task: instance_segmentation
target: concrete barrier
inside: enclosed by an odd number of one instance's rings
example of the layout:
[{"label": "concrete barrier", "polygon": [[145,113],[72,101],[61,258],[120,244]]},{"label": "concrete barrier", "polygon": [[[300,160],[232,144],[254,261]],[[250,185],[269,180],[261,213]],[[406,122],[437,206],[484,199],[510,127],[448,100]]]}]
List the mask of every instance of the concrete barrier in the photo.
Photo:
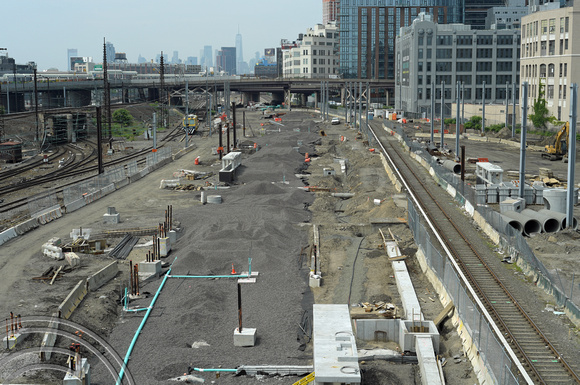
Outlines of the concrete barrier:
[{"label": "concrete barrier", "polygon": [[101,198],[102,197],[102,193],[101,190],[98,190],[91,193],[84,195],[84,199],[86,204],[89,204]]},{"label": "concrete barrier", "polygon": [[117,262],[113,262],[91,276],[88,277],[86,281],[87,285],[87,289],[90,291],[94,291],[96,290],[105,284],[110,280],[115,277],[118,271],[118,267]]},{"label": "concrete barrier", "polygon": [[87,205],[84,199],[85,198],[80,198],[64,206],[67,213],[69,213],[79,209]]},{"label": "concrete barrier", "polygon": [[64,319],[68,319],[85,297],[87,293],[87,286],[85,280],[80,280],[61,304],[59,305],[58,310],[60,317]]},{"label": "concrete barrier", "polygon": [[18,235],[22,235],[27,232],[39,227],[39,226],[38,222],[36,218],[32,218],[28,220],[19,224],[14,227],[16,232]]},{"label": "concrete barrier", "polygon": [[102,196],[108,195],[116,190],[115,185],[116,184],[112,183],[102,188],[101,191]]},{"label": "concrete barrier", "polygon": [[[58,334],[55,333],[46,332],[41,343],[40,360],[43,362],[50,360],[52,353],[52,347],[54,347],[56,340]],[[56,313],[52,315],[54,319],[48,324],[48,328],[54,329],[58,329],[58,313]]]},{"label": "concrete barrier", "polygon": [[115,187],[116,191],[117,190],[128,185],[130,181],[129,182],[129,178],[124,178],[126,179],[123,179],[114,183]]},{"label": "concrete barrier", "polygon": [[146,167],[140,171],[139,174],[142,178],[143,177],[149,174],[150,170],[150,167]]},{"label": "concrete barrier", "polygon": [[18,235],[14,227],[12,227],[0,233],[0,245],[4,244],[5,243],[9,240],[18,236]]},{"label": "concrete barrier", "polygon": [[141,179],[142,177],[140,173],[136,173],[128,177],[129,183],[133,183]]},{"label": "concrete barrier", "polygon": [[174,161],[181,158],[181,157],[197,148],[196,146],[192,145],[191,145],[186,148],[180,150],[175,154],[172,156],[172,160]]}]

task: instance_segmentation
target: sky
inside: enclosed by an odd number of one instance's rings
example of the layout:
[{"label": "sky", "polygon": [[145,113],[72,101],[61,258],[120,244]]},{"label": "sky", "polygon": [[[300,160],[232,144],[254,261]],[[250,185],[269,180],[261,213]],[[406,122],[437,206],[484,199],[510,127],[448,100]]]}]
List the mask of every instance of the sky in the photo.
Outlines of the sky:
[{"label": "sky", "polygon": [[99,0],[89,1],[53,0],[38,0],[14,1],[2,0],[0,22],[0,48],[7,48],[7,54],[16,60],[16,64],[25,64],[31,61],[36,62],[39,71],[56,68],[62,71],[67,71],[67,48],[76,48],[79,56],[92,57],[95,62],[102,62],[103,50],[103,38],[114,44],[116,52],[125,52],[129,62],[136,63],[139,55],[150,61],[163,51],[165,57],[170,60],[174,51],[178,51],[180,59],[185,60],[190,56],[199,57],[202,46],[211,45],[213,51],[222,47],[235,47],[235,37],[239,30],[243,39],[243,57],[246,62],[255,57],[256,50],[262,56],[265,48],[278,47],[281,39],[296,40],[299,34],[322,22],[322,0],[290,0],[286,1],[268,0]]}]

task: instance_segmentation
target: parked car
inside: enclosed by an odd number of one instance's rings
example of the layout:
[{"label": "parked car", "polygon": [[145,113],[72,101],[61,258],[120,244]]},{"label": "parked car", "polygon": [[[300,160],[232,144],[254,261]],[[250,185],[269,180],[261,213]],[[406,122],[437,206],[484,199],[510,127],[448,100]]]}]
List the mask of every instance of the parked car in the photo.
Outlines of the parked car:
[{"label": "parked car", "polygon": [[332,125],[336,125],[340,124],[340,119],[338,117],[334,117],[333,119],[332,117],[331,123]]}]

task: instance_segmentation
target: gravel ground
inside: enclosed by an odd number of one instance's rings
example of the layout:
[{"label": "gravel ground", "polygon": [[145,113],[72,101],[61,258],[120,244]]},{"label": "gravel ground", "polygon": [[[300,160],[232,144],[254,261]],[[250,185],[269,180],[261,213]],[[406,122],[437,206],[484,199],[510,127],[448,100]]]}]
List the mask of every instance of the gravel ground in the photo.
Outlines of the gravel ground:
[{"label": "gravel ground", "polygon": [[[53,235],[67,238],[71,228],[81,226],[101,230],[153,226],[162,221],[164,209],[172,203],[175,218],[182,230],[172,253],[164,262],[173,263],[172,274],[230,274],[232,263],[237,271],[246,270],[248,257],[252,257],[252,270],[260,272],[256,284],[242,284],[243,326],[257,328],[257,345],[252,348],[233,347],[233,331],[237,324],[237,287],[232,279],[168,279],[135,346],[128,368],[138,384],[163,384],[187,371],[188,366],[234,368],[240,365],[311,365],[312,345],[303,336],[298,325],[313,303],[346,303],[350,294],[351,302],[388,300],[401,306],[390,266],[379,247],[382,241],[370,219],[406,217],[403,201],[388,184],[378,157],[368,152],[362,142],[354,140],[354,132],[343,127],[317,124],[310,113],[293,112],[282,118],[285,126],[265,125],[262,133],[258,114],[246,114],[257,136],[248,139],[260,145],[258,153],[243,156],[243,165],[235,184],[228,189],[207,190],[209,195],[222,195],[222,205],[200,205],[200,191],[159,190],[159,180],[172,178],[174,172],[183,169],[218,172],[219,164],[210,149],[217,146],[217,137],[203,132],[194,138],[195,149],[182,158],[113,194],[2,246],[0,291],[13,293],[0,302],[0,311],[5,314],[17,308],[22,314],[49,314],[78,280],[76,275],[67,276],[52,287],[35,285],[30,278],[55,262],[39,256],[40,245]],[[107,285],[88,295],[71,319],[107,337],[120,354],[124,355],[142,319],[142,314],[123,314],[116,302],[127,280],[128,260],[119,265],[121,273]],[[416,365],[396,365],[384,362],[368,362],[363,367],[367,384],[393,383],[412,384],[420,381]],[[321,225],[324,287],[310,292],[306,280],[308,270],[300,255],[302,248],[309,245],[311,222]],[[408,257],[407,262],[426,318],[434,318],[442,309],[432,288],[423,276],[414,258]],[[293,176],[296,170],[302,170],[304,156],[292,147],[314,154],[306,183],[355,193],[355,197],[344,201],[324,193],[308,193],[301,189],[305,182]],[[197,373],[208,382],[240,384],[257,382],[292,384],[297,378],[232,376]],[[444,368],[449,383],[470,385],[477,382],[469,364],[465,361]],[[461,342],[447,321],[442,328],[441,354],[446,358],[462,354]],[[389,225],[405,254],[412,256],[415,248],[406,223]],[[322,168],[329,166],[340,169],[334,161],[336,157],[348,157],[350,173],[346,176],[322,177]],[[107,262],[107,258],[82,255],[84,268],[74,273],[85,277]],[[130,306],[148,306],[162,281],[157,280],[142,285],[141,292],[149,297],[133,301]],[[100,221],[108,206],[115,206],[121,214],[122,224],[105,226]],[[102,365],[93,360],[93,384],[110,384]],[[129,259],[138,262],[144,259],[147,247],[134,250]],[[329,135],[320,139],[317,128],[323,128]],[[192,164],[196,155],[203,161],[199,167]],[[200,186],[206,181],[183,181]],[[383,200],[380,206],[373,205],[374,199]],[[337,139],[342,135],[348,139],[344,143]],[[352,291],[349,285],[354,270]],[[119,240],[110,239],[111,247]],[[135,147],[148,143],[134,142]],[[41,383],[52,383],[43,377]]]}]

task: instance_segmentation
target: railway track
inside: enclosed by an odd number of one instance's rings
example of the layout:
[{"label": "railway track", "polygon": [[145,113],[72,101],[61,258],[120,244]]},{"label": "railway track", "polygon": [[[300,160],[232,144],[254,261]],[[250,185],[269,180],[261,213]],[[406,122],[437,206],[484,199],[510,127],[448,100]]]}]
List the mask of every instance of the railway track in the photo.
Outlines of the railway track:
[{"label": "railway track", "polygon": [[[0,197],[7,194],[14,193],[28,189],[32,187],[56,183],[53,192],[57,193],[62,193],[63,189],[67,187],[92,178],[95,176],[98,166],[94,164],[96,157],[96,145],[89,156],[86,156],[76,163],[74,159],[69,160],[65,166],[58,170],[34,178],[20,183],[8,185],[0,187]],[[152,147],[148,147],[131,155],[104,163],[104,167],[109,167],[124,164],[133,159],[138,159],[138,165],[145,162],[144,156],[151,152]],[[27,204],[28,197],[24,197],[0,204],[0,213],[5,213],[22,207]],[[162,148],[164,144],[181,136],[180,124],[164,136],[160,141],[158,148]],[[68,182],[62,182],[63,178],[75,177],[75,180]]]},{"label": "railway track", "polygon": [[441,197],[442,192],[435,196],[432,183],[427,184],[420,172],[420,168],[404,154],[398,143],[382,132],[378,134],[371,129],[382,150],[405,180],[408,189],[414,194],[417,201],[429,218],[438,233],[477,295],[507,341],[525,370],[525,374],[514,365],[509,369],[518,377],[518,383],[528,382],[543,384],[579,384],[580,379],[571,366],[558,350],[555,343],[550,340],[549,334],[537,325],[529,315],[534,312],[526,306],[526,301],[522,298],[518,298],[519,292],[512,287],[513,281],[500,276],[497,272],[497,257],[476,248],[463,227],[454,220],[457,215],[455,207],[448,204]]}]

